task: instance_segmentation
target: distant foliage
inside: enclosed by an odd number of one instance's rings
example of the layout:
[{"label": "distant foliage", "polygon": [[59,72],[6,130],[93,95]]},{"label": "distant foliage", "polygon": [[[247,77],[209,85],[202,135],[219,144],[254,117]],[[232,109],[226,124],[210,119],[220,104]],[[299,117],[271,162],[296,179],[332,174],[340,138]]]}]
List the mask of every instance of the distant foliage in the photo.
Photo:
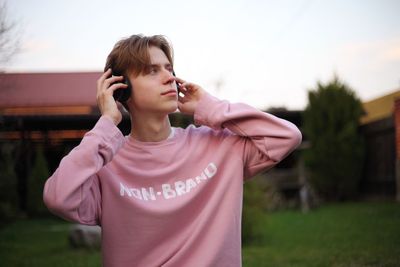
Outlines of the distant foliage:
[{"label": "distant foliage", "polygon": [[47,209],[43,202],[43,190],[45,182],[49,176],[49,170],[47,162],[44,153],[43,149],[40,145],[36,150],[35,161],[29,177],[28,184],[28,191],[27,206],[29,215],[40,215],[47,214]]},{"label": "distant foliage", "polygon": [[178,112],[168,115],[172,126],[177,127],[185,128],[191,124],[194,124],[194,121],[193,116],[191,116]]},{"label": "distant foliage", "polygon": [[17,178],[14,169],[14,161],[13,152],[15,148],[12,144],[2,144],[0,147],[0,210],[0,220],[4,220],[9,219],[15,216],[18,210],[17,180]]},{"label": "distant foliage", "polygon": [[358,192],[364,156],[364,143],[358,128],[360,118],[363,112],[361,102],[350,88],[336,77],[326,85],[318,83],[316,89],[308,92],[308,105],[304,113],[304,133],[310,141],[311,147],[305,153],[305,160],[311,174],[310,181],[322,197],[329,200],[342,200],[354,197]]},{"label": "distant foliage", "polygon": [[262,239],[262,229],[263,225],[262,224],[266,215],[265,214],[265,205],[266,207],[264,192],[264,186],[261,182],[263,177],[254,177],[251,181],[247,181],[244,185],[243,201],[242,222],[242,242],[246,245],[254,243],[259,243]]}]

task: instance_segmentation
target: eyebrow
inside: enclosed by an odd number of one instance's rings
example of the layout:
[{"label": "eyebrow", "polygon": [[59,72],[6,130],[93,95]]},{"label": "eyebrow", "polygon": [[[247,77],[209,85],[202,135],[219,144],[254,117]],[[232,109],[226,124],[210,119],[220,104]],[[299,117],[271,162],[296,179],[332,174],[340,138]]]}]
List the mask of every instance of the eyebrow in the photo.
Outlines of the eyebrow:
[{"label": "eyebrow", "polygon": [[166,63],[168,64],[150,64],[149,67],[154,67],[161,68],[159,67],[164,66],[168,68],[168,67],[172,67],[172,64],[170,63]]}]

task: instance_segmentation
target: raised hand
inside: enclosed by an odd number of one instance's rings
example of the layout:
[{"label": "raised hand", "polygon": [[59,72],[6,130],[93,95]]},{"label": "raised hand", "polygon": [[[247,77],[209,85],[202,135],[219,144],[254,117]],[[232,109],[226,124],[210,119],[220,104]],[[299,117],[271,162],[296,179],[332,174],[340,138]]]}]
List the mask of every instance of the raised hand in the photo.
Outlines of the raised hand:
[{"label": "raised hand", "polygon": [[[122,83],[123,80],[123,76],[111,76],[112,72],[110,68],[97,80],[97,103],[99,108],[102,115],[110,118],[116,126],[120,123],[122,119],[122,115],[120,111],[117,103],[113,97],[113,92],[120,88],[127,88],[126,84]],[[121,83],[114,83],[120,81]]]},{"label": "raised hand", "polygon": [[203,88],[196,84],[184,81],[183,79],[176,77],[175,78],[176,82],[179,82],[180,94],[178,98],[178,108],[181,112],[186,114],[193,115],[196,108],[202,96],[206,93]]}]

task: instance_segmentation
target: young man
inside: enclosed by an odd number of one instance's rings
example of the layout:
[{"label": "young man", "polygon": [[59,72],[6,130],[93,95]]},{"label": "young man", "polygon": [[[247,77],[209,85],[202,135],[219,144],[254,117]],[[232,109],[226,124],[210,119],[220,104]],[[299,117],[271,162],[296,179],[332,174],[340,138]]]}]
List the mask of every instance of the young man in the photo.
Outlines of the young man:
[{"label": "young man", "polygon": [[[117,127],[122,117],[113,95],[114,90],[127,88],[121,76],[112,76],[109,68],[97,82],[97,101],[102,115],[93,129],[86,134],[81,143],[62,159],[59,167],[46,183],[44,191],[44,201],[51,211],[68,220],[90,225],[102,225],[102,257],[104,266],[230,266],[241,266],[241,217],[243,186],[244,180],[272,167],[290,153],[301,141],[301,134],[293,124],[243,104],[234,104],[216,99],[197,85],[173,76],[172,52],[169,43],[161,36],[150,36],[135,35],[118,42],[108,57],[106,65],[128,78],[131,85],[131,96],[124,104],[131,116],[132,128],[129,136],[124,137]],[[176,110],[193,115],[196,123],[201,127],[171,128],[167,115]],[[177,94],[177,81],[180,88],[182,96]]]}]

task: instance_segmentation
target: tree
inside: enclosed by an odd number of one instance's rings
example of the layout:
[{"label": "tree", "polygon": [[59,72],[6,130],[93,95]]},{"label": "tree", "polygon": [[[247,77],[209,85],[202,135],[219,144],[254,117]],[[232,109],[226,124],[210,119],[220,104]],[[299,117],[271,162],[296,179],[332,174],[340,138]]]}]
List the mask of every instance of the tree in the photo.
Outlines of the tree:
[{"label": "tree", "polygon": [[254,244],[262,241],[262,232],[265,215],[264,211],[265,209],[266,202],[264,193],[265,185],[262,184],[263,178],[261,174],[260,176],[252,178],[250,181],[246,181],[244,185],[243,199],[242,220],[242,243],[245,245]]},{"label": "tree", "polygon": [[39,145],[36,150],[35,160],[34,165],[30,173],[30,176],[28,180],[28,195],[27,199],[28,199],[27,203],[28,211],[29,215],[40,215],[47,214],[47,209],[43,202],[43,191],[44,185],[46,181],[49,176],[49,170],[47,162],[45,157],[43,147]]},{"label": "tree", "polygon": [[13,168],[14,163],[13,150],[16,148],[11,144],[4,144],[0,146],[0,202],[0,221],[8,219],[16,216],[18,209],[18,200],[16,179],[16,175]]},{"label": "tree", "polygon": [[19,38],[17,32],[17,28],[16,24],[8,19],[7,14],[7,6],[5,2],[0,3],[0,64],[6,63],[18,52],[20,44]]},{"label": "tree", "polygon": [[333,80],[324,85],[319,82],[317,84],[317,89],[308,91],[308,104],[304,113],[304,133],[311,143],[311,148],[305,152],[305,161],[310,170],[310,181],[320,195],[329,200],[343,200],[353,197],[357,194],[361,177],[363,159],[364,157],[364,143],[358,127],[360,118],[363,112],[362,106],[360,101],[352,90],[335,76]]}]

